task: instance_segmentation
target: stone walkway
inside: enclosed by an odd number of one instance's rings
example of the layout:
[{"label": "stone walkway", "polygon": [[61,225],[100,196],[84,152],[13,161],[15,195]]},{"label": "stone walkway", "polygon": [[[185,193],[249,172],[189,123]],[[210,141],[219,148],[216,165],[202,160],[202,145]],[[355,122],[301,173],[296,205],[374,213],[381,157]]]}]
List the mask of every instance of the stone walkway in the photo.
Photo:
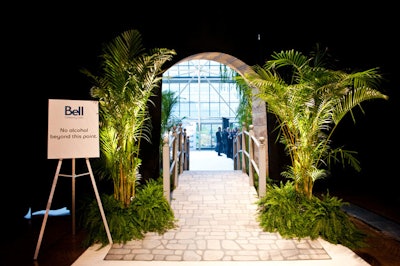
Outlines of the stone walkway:
[{"label": "stone walkway", "polygon": [[311,260],[330,260],[331,258],[318,240],[302,239],[303,240],[284,239],[277,233],[263,232],[256,219],[257,215],[257,195],[255,189],[249,185],[248,176],[239,171],[185,171],[179,178],[179,185],[173,192],[172,206],[178,226],[162,235],[151,233],[147,234],[143,240],[136,240],[130,241],[125,244],[113,244],[103,260],[110,261],[233,261],[288,261]]}]

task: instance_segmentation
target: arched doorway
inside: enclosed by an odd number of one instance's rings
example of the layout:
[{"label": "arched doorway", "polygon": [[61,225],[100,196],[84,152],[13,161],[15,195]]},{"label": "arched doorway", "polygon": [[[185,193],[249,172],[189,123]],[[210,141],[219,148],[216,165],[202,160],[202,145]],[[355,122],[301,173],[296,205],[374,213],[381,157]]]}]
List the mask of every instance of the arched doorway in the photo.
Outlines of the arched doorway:
[{"label": "arched doorway", "polygon": [[[160,140],[161,108],[156,106],[161,106],[161,95],[158,95],[154,101],[155,105],[151,107],[153,130],[153,142],[150,144],[144,144],[142,158],[144,163],[141,168],[141,173],[144,178],[148,177],[151,178],[159,175],[160,166],[159,165],[160,153],[159,149],[160,145]],[[191,55],[174,62],[171,66],[185,61],[196,60],[213,60],[229,67],[236,71],[239,75],[243,75],[252,71],[251,67],[239,59],[231,55],[220,52],[204,52]],[[266,149],[268,152],[268,137],[267,122],[266,103],[255,97],[254,96],[252,104],[252,109],[254,132],[257,138],[264,137],[267,145]],[[269,173],[269,156],[267,151],[266,159],[267,171],[267,177]],[[258,91],[255,87],[254,89],[253,95],[257,95]]]},{"label": "arched doorway", "polygon": [[[186,61],[197,60],[208,60],[215,61],[228,67],[236,71],[239,75],[243,76],[247,73],[253,71],[250,66],[245,63],[237,58],[231,55],[225,53],[217,52],[205,52],[192,55],[184,58],[175,63],[174,65],[180,64]],[[265,102],[255,97],[253,99],[253,104],[252,108],[254,132],[257,137],[264,137],[266,140],[267,150],[268,152],[268,145],[267,118]],[[253,88],[253,95],[256,95],[258,92],[257,88]],[[267,155],[267,175],[268,173],[268,153]]]},{"label": "arched doorway", "polygon": [[[233,56],[225,53],[217,52],[205,52],[192,55],[182,59],[174,64],[180,63],[184,61],[197,60],[203,59],[216,61],[229,67],[236,71],[239,74],[243,76],[245,74],[252,71],[251,67],[244,63],[244,62]],[[266,103],[254,97],[253,102],[252,110],[253,116],[253,124],[255,133],[257,137],[263,137],[267,139],[267,118],[265,104]],[[254,88],[253,96],[257,94],[258,90]]]}]

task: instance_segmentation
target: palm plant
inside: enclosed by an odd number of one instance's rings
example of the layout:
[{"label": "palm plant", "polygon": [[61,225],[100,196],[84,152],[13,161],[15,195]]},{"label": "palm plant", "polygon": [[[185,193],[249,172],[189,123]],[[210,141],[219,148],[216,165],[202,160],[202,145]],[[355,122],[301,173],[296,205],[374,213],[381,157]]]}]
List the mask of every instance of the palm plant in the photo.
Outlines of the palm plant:
[{"label": "palm plant", "polygon": [[301,53],[293,50],[274,52],[271,60],[266,61],[264,66],[253,66],[254,72],[238,78],[238,82],[245,83],[249,86],[258,88],[260,93],[256,96],[264,100],[267,104],[268,111],[274,114],[278,120],[279,138],[291,160],[291,165],[281,174],[285,177],[293,180],[297,191],[311,199],[314,182],[319,179],[326,177],[330,164],[336,162],[347,163],[357,171],[361,170],[359,162],[355,157],[355,152],[346,150],[342,147],[332,148],[331,138],[333,133],[345,115],[349,113],[355,123],[355,117],[353,111],[354,107],[359,107],[364,112],[360,104],[365,101],[375,99],[389,99],[386,95],[377,90],[377,86],[382,77],[378,72],[378,68],[369,69],[364,71],[349,73],[342,71],[327,69],[324,64],[325,53],[317,50],[313,57],[307,57]]},{"label": "palm plant", "polygon": [[174,116],[172,111],[175,106],[175,105],[179,103],[179,98],[174,91],[165,91],[163,92],[162,93],[162,101],[161,122],[161,135],[162,135],[169,131],[172,127],[177,125],[182,122],[185,117],[181,118]]},{"label": "palm plant", "polygon": [[146,52],[142,45],[141,34],[136,30],[127,30],[103,47],[102,62],[102,76],[96,76],[86,69],[81,71],[92,79],[94,84],[91,90],[91,96],[99,101],[100,130],[101,166],[98,170],[100,177],[112,178],[114,187],[114,198],[128,207],[135,195],[135,187],[139,177],[138,173],[141,162],[139,155],[141,140],[151,142],[151,117],[148,112],[148,104],[152,103],[151,98],[160,86],[163,71],[162,66],[175,55],[175,51],[164,48],[155,48]]},{"label": "palm plant", "polygon": [[[236,111],[236,117],[239,122],[239,124],[243,124],[244,122],[247,126],[252,124],[252,92],[251,88],[242,82],[237,82],[237,86],[236,87],[239,97],[241,100],[238,107]],[[238,79],[239,76],[235,76],[235,79]]]}]

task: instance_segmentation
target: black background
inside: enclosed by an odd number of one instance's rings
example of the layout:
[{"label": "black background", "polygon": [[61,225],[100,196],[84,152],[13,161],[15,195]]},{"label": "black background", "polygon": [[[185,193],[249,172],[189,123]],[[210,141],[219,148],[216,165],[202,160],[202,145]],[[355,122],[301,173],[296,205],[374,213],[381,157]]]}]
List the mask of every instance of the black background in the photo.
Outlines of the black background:
[{"label": "black background", "polygon": [[[122,1],[85,3],[76,3],[57,1],[50,4],[26,3],[16,3],[3,9],[2,37],[3,139],[3,157],[2,208],[7,215],[7,221],[17,225],[30,206],[35,210],[45,209],[56,167],[57,161],[47,159],[47,117],[48,99],[89,99],[90,83],[80,71],[83,67],[95,72],[98,68],[102,44],[108,42],[125,30],[134,29],[141,31],[145,48],[159,47],[173,49],[177,52],[174,62],[191,55],[202,52],[222,52],[236,57],[249,65],[262,64],[275,51],[294,49],[308,54],[317,42],[328,48],[340,69],[363,70],[378,66],[385,79],[380,89],[391,98],[387,101],[381,100],[364,103],[365,115],[356,112],[356,125],[349,119],[345,120],[337,130],[334,140],[344,144],[348,149],[358,151],[362,169],[360,174],[350,169],[336,170],[330,178],[317,184],[315,188],[344,189],[352,193],[360,193],[399,202],[398,139],[397,127],[399,108],[398,78],[399,66],[398,16],[394,5],[382,2],[370,4],[344,2],[327,2],[314,4],[281,2],[277,5],[266,2],[261,5],[250,1],[221,3],[193,2],[177,5],[166,2],[157,3],[153,2]],[[56,190],[53,208],[62,207],[66,200],[70,201],[70,191]],[[69,187],[70,181],[60,180],[58,187]]]}]

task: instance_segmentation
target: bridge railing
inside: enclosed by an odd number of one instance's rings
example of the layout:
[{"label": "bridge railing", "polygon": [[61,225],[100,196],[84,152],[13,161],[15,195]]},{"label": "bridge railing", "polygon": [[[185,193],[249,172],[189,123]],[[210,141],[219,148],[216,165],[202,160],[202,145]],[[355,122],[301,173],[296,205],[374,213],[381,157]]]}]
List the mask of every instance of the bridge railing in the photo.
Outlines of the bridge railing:
[{"label": "bridge railing", "polygon": [[181,125],[177,126],[174,126],[170,132],[164,136],[163,141],[162,158],[163,180],[163,193],[165,198],[170,202],[171,198],[171,189],[178,187],[178,176],[185,170],[189,170],[189,157],[190,147],[189,136],[187,136],[186,129],[182,129]]},{"label": "bridge railing", "polygon": [[242,129],[237,135],[234,141],[233,149],[234,169],[237,170],[241,170],[249,176],[249,183],[251,186],[255,186],[255,180],[259,181],[256,186],[258,189],[258,196],[262,197],[266,195],[266,151],[265,138],[261,137],[257,140],[254,134],[253,125],[249,125],[249,131],[246,130],[245,124],[243,124]]},{"label": "bridge railing", "polygon": [[[266,192],[266,149],[265,140],[262,136],[257,140],[254,135],[253,126],[249,125],[249,132],[243,124],[242,130],[237,134],[233,144],[233,158],[234,170],[241,170],[249,176],[249,184],[258,188],[258,196],[261,197],[265,196]],[[171,198],[171,189],[177,188],[179,180],[178,177],[185,170],[190,170],[189,160],[190,152],[190,146],[189,137],[186,133],[186,129],[182,129],[181,125],[173,127],[171,131],[166,134],[163,139],[162,161],[163,177],[163,190],[165,198],[170,202]],[[257,179],[257,185],[254,184]]]}]

